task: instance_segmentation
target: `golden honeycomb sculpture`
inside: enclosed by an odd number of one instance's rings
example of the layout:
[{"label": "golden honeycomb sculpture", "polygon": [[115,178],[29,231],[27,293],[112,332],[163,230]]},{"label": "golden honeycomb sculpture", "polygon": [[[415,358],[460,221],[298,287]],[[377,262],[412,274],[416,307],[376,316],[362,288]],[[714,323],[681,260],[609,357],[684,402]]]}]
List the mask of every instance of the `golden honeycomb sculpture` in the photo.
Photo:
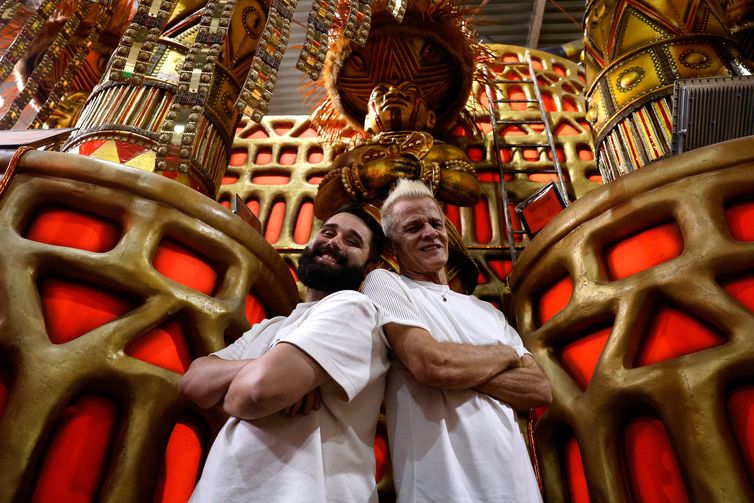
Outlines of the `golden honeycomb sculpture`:
[{"label": "golden honeycomb sculpture", "polygon": [[[68,468],[75,470],[75,485],[91,476],[91,498],[101,502],[150,501],[155,498],[161,466],[178,423],[198,424],[197,439],[204,451],[223,420],[217,412],[203,412],[177,395],[177,380],[192,359],[223,347],[250,326],[245,311],[257,301],[256,318],[288,313],[298,300],[298,292],[285,264],[265,240],[239,218],[190,188],[153,174],[71,154],[31,151],[22,157],[0,201],[0,358],[0,474],[0,501],[30,501],[41,497],[39,491],[63,491],[48,479],[43,468],[60,461],[51,473]],[[81,447],[58,458],[59,440],[73,423],[87,419],[75,415],[95,402],[111,412],[112,428],[95,467],[88,463],[94,454]],[[113,235],[79,247],[64,244],[87,234],[73,223],[64,234],[36,232],[61,213],[103,224]],[[176,275],[170,263],[200,257],[209,281]],[[160,357],[152,343],[174,334],[180,365]],[[0,153],[0,165],[7,165],[11,152]],[[183,490],[193,489],[193,480],[187,481]]]},{"label": "golden honeycomb sculpture", "polygon": [[[546,501],[583,501],[587,488],[592,501],[643,501],[648,494],[671,494],[670,501],[753,501],[754,432],[740,411],[751,410],[754,399],[754,295],[754,229],[750,223],[754,212],[754,136],[711,146],[661,161],[592,192],[560,214],[537,236],[522,254],[511,279],[518,330],[552,381],[554,401],[535,426],[544,475]],[[662,441],[651,445],[642,455],[635,446],[653,434]],[[648,261],[641,267],[635,266],[637,255]]]}]

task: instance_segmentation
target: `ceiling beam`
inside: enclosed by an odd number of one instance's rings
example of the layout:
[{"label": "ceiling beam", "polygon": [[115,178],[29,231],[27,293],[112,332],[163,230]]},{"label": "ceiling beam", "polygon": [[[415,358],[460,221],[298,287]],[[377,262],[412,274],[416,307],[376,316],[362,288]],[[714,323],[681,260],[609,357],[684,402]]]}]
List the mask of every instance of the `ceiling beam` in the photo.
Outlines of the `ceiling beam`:
[{"label": "ceiling beam", "polygon": [[534,0],[532,8],[531,18],[529,26],[529,30],[527,38],[527,42],[526,46],[532,48],[538,48],[539,40],[546,0]]}]

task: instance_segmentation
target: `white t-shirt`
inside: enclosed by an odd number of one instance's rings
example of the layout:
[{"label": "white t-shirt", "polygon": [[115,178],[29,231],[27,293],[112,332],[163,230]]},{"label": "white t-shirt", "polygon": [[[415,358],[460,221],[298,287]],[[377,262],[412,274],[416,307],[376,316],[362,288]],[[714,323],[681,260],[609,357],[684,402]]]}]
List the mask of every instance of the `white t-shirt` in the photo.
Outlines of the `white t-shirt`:
[{"label": "white t-shirt", "polygon": [[[385,403],[394,478],[399,502],[404,503],[472,502],[517,503],[542,501],[525,443],[510,406],[485,394],[470,390],[455,390],[432,387],[418,383],[396,358],[388,372]],[[520,356],[527,353],[519,336],[500,312],[489,304],[474,297],[453,292],[445,285],[414,281],[385,270],[375,270],[368,275],[362,291],[375,302],[381,315],[380,324],[391,323],[424,328],[438,341],[481,345],[502,343],[512,346]]]},{"label": "white t-shirt", "polygon": [[290,417],[280,412],[259,420],[249,421],[231,417],[220,431],[210,451],[200,480],[190,502],[223,503],[254,501],[267,503],[310,502],[377,502],[373,441],[383,395],[385,374],[389,365],[386,346],[375,307],[367,297],[355,291],[341,291],[329,295],[320,301],[299,304],[289,317],[278,317],[256,325],[236,342],[214,355],[227,359],[257,358],[281,341],[296,345],[319,363],[332,379],[321,386],[322,403],[320,409],[305,416]]}]

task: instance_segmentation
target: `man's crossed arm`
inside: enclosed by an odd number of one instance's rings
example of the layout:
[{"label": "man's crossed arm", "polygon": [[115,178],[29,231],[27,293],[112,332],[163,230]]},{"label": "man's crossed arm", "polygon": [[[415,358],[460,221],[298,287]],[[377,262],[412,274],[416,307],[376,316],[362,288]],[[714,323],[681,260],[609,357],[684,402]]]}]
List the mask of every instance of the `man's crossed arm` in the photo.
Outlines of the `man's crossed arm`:
[{"label": "man's crossed arm", "polygon": [[387,338],[399,359],[418,382],[430,386],[454,389],[475,389],[507,403],[517,410],[526,410],[533,407],[549,405],[552,399],[549,381],[530,354],[519,357],[513,348],[504,344],[478,345],[436,341],[426,329],[390,323],[383,327]]},{"label": "man's crossed arm", "polygon": [[226,413],[244,419],[252,420],[262,418],[300,403],[302,398],[328,380],[329,376],[321,366],[303,351],[294,345],[282,342],[257,359],[235,360],[226,360],[212,355],[200,358],[193,362],[179,383],[179,392],[203,408],[208,408],[220,403]]}]

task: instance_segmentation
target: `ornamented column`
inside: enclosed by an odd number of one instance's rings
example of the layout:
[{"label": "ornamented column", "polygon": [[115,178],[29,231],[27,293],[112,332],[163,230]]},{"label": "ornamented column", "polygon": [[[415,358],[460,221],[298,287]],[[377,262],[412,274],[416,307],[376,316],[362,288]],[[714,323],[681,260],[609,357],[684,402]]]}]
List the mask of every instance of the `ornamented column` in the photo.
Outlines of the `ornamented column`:
[{"label": "ornamented column", "polygon": [[677,79],[750,75],[752,70],[747,67],[729,32],[725,16],[716,0],[694,0],[686,2],[642,2],[635,0],[591,0],[587,5],[584,21],[585,33],[585,65],[587,81],[588,119],[594,130],[598,165],[605,182],[639,169],[651,161],[668,155],[670,151],[672,119],[671,89]]}]

